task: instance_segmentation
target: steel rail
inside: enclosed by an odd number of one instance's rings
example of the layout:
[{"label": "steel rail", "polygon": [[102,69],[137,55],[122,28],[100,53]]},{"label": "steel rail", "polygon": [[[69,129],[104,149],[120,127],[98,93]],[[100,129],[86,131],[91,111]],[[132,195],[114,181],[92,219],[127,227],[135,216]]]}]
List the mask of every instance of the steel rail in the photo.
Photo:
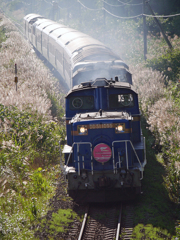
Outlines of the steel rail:
[{"label": "steel rail", "polygon": [[122,209],[122,203],[121,203],[119,216],[117,228],[116,236],[116,240],[119,240],[119,237],[121,229],[121,223]]},{"label": "steel rail", "polygon": [[[86,224],[88,213],[88,209],[86,213],[85,213],[83,221],[80,232],[78,239],[79,240],[81,240],[83,235],[84,229]],[[89,207],[88,208],[89,210]]]}]

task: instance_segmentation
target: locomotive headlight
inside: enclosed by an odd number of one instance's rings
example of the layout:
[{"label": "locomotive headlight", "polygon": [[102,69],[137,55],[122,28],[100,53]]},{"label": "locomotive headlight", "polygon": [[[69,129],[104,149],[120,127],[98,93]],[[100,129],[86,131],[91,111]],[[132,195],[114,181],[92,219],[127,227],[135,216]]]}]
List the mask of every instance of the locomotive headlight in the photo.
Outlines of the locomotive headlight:
[{"label": "locomotive headlight", "polygon": [[122,124],[116,124],[115,129],[116,134],[117,133],[121,133],[125,132],[125,124],[124,123]]},{"label": "locomotive headlight", "polygon": [[83,126],[78,126],[78,134],[83,135],[87,135],[88,129],[87,131],[87,126],[85,125],[81,125]]}]

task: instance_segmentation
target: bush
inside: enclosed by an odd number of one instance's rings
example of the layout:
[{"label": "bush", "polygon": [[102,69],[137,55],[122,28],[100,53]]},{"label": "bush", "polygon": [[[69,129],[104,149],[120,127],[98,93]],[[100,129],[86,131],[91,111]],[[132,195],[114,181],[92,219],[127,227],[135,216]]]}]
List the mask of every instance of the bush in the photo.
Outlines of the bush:
[{"label": "bush", "polygon": [[166,76],[168,76],[168,79],[174,81],[175,83],[180,76],[180,51],[179,49],[175,49],[175,50],[170,51],[157,58],[154,58],[150,60],[147,60],[147,62],[146,66],[149,67],[150,67],[154,70],[156,70],[162,72]]},{"label": "bush", "polygon": [[9,3],[9,5],[10,11],[14,11],[19,9],[23,7],[23,3],[19,0],[15,0],[15,1]]}]

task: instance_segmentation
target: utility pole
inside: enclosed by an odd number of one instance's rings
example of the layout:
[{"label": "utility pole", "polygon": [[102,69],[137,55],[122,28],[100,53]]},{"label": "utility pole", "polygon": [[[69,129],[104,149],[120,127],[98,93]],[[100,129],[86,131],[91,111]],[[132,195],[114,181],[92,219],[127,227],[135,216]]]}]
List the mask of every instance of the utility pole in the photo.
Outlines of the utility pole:
[{"label": "utility pole", "polygon": [[[144,46],[144,58],[145,62],[147,58],[146,54],[147,56],[147,33],[146,20],[146,16],[143,15],[143,32]],[[146,2],[145,1],[147,0],[143,0],[143,14],[145,14],[145,6]]]},{"label": "utility pole", "polygon": [[[169,40],[164,32],[164,31],[161,24],[157,18],[155,17],[154,18],[154,19],[158,26],[163,35],[164,38],[168,45],[171,50],[173,49],[173,48]],[[149,9],[152,15],[154,16],[156,15],[155,14],[151,7],[149,3],[147,2]]]}]

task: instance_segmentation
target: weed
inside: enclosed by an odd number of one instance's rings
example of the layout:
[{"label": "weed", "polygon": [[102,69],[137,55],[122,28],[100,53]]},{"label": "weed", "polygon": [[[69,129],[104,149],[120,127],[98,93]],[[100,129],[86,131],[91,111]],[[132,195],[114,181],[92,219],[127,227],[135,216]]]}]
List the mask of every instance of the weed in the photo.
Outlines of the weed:
[{"label": "weed", "polygon": [[[64,139],[65,130],[63,125],[51,120],[51,116],[50,107],[57,102],[54,88],[55,80],[50,77],[48,72],[41,64],[37,63],[34,55],[31,51],[31,48],[25,40],[15,31],[15,27],[4,17],[0,24],[0,41],[1,46],[0,57],[1,86],[0,93],[0,192],[0,239],[34,239],[34,231],[30,227],[38,222],[41,217],[45,215],[48,209],[48,199],[53,195],[55,188],[52,184],[56,175],[60,173],[58,164],[59,158],[58,142],[60,138]],[[14,66],[15,62],[17,63],[19,80],[18,85],[18,92],[15,91],[14,82]],[[51,92],[54,97],[52,104],[47,92]],[[3,38],[5,30],[8,38]]]},{"label": "weed", "polygon": [[168,230],[163,230],[159,228],[154,227],[150,224],[145,225],[141,224],[138,224],[134,229],[132,237],[132,239],[156,239],[161,240],[165,239],[170,240],[171,238],[170,234],[166,231]]},{"label": "weed", "polygon": [[[48,191],[48,186],[46,178],[42,176],[42,172],[41,174],[42,168],[38,168],[38,169],[34,171],[31,177],[31,178],[33,181],[33,186],[34,184],[33,191],[38,194],[42,194],[43,191],[44,193]],[[34,197],[33,200],[34,202]]]},{"label": "weed", "polygon": [[176,82],[179,77],[180,65],[179,67],[180,55],[180,50],[178,49],[176,49],[172,51],[169,51],[158,58],[154,58],[150,60],[148,60],[146,65],[147,67],[151,67],[153,70],[157,70],[161,72],[166,76],[168,76],[168,79]]},{"label": "weed", "polygon": [[73,222],[75,217],[76,217],[76,213],[73,212],[72,209],[60,209],[59,208],[58,213],[54,213],[52,214],[52,218],[50,226],[50,230],[51,228],[54,232],[59,233],[57,232],[62,232],[66,231],[66,227],[68,227],[69,223]]}]

